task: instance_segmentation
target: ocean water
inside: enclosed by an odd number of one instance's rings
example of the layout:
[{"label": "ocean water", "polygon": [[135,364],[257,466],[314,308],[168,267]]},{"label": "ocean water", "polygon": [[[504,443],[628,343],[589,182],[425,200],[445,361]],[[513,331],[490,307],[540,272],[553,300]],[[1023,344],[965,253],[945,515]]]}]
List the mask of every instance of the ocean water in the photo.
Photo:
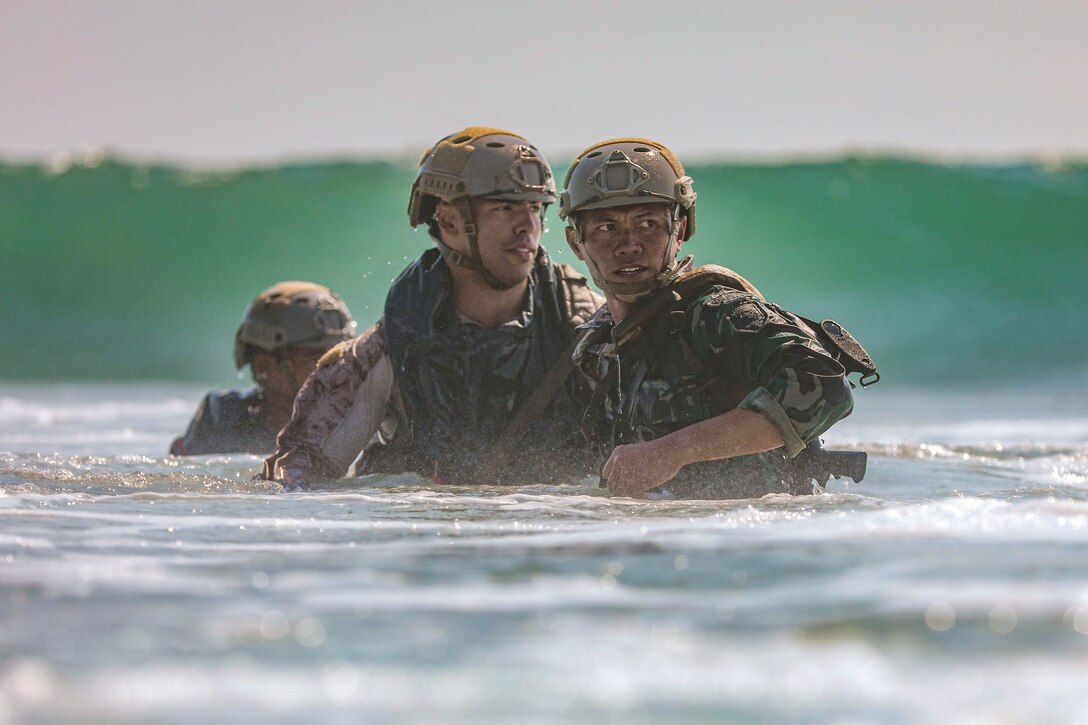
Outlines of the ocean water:
[{"label": "ocean water", "polygon": [[171,436],[183,428],[203,389],[185,384],[48,384],[0,386],[0,723],[379,722],[1084,722],[1088,704],[1088,396],[1041,391],[986,393],[871,388],[859,394],[858,412],[832,430],[828,444],[870,450],[870,469],[863,483],[832,482],[827,495],[720,502],[638,502],[609,498],[588,482],[560,486],[436,488],[412,477],[335,482],[313,491],[285,493],[275,484],[251,480],[261,461],[248,455],[172,459],[163,455]]},{"label": "ocean water", "polygon": [[[1,379],[149,379],[232,383],[231,343],[243,310],[258,291],[281,279],[308,279],[329,285],[341,294],[365,330],[380,314],[389,282],[429,244],[425,231],[408,229],[406,212],[412,165],[388,163],[341,163],[211,172],[141,165],[96,156],[73,166],[19,166],[0,162],[0,338],[6,343],[0,366]],[[747,276],[772,300],[812,318],[836,317],[865,344],[893,385],[1021,385],[1040,378],[1058,385],[1088,384],[1088,307],[1083,302],[1084,273],[1088,268],[1088,164],[949,165],[902,159],[859,157],[782,165],[702,164],[689,167],[698,195],[696,236],[684,247],[700,263],[727,264]],[[543,242],[558,261],[574,262],[553,207]]]},{"label": "ocean water", "polygon": [[[253,479],[261,460],[245,455],[172,459],[163,454],[209,386],[239,383],[229,363],[233,331],[249,298],[278,279],[314,279],[340,291],[364,326],[378,316],[388,281],[428,243],[404,224],[410,165],[353,162],[208,173],[95,158],[48,167],[0,166],[0,723],[385,722],[1083,722],[1088,716],[1088,318],[1082,279],[1088,266],[1088,168],[1087,164],[948,165],[885,157],[774,165],[703,164],[689,168],[699,192],[698,233],[687,249],[701,262],[724,262],[749,276],[772,300],[812,317],[836,317],[862,341],[881,367],[883,382],[856,395],[856,412],[829,432],[828,445],[870,451],[869,473],[862,483],[832,482],[826,495],[723,502],[639,502],[609,498],[589,481],[557,486],[436,488],[414,477],[346,480],[301,493]],[[571,261],[552,210],[545,242],[559,261]]]}]

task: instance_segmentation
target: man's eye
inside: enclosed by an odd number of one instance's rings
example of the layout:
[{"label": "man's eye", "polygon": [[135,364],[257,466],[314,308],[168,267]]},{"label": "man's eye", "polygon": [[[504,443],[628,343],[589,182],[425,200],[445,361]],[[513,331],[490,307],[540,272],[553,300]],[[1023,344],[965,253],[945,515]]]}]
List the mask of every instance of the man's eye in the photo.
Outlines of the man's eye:
[{"label": "man's eye", "polygon": [[646,219],[638,221],[637,227],[641,229],[648,229],[653,228],[656,224],[656,220],[650,219]]},{"label": "man's eye", "polygon": [[597,225],[595,229],[598,231],[607,232],[613,231],[615,228],[615,224],[611,223],[604,223]]}]

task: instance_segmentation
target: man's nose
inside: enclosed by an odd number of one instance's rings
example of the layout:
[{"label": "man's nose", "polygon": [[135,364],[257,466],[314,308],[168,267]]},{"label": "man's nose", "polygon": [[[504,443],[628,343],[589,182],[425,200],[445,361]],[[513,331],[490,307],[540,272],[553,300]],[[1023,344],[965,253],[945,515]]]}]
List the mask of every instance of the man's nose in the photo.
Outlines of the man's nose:
[{"label": "man's nose", "polygon": [[632,254],[639,254],[642,250],[642,246],[639,238],[630,227],[624,226],[618,230],[618,237],[614,249],[615,254],[619,255]]},{"label": "man's nose", "polygon": [[524,203],[517,206],[517,213],[515,216],[515,222],[517,231],[531,231],[540,221],[540,214],[529,203]]}]

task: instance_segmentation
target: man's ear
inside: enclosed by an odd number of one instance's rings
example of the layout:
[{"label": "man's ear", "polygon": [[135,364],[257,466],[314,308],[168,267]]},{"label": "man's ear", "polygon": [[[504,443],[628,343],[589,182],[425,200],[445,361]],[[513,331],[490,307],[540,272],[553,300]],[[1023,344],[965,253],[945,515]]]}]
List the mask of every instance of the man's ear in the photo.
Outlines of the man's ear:
[{"label": "man's ear", "polygon": [[273,371],[276,365],[276,359],[271,355],[262,350],[255,353],[250,360],[250,366],[253,378],[258,383],[262,383],[268,380],[269,376]]},{"label": "man's ear", "polygon": [[461,215],[459,211],[455,206],[444,201],[442,201],[437,205],[434,217],[440,229],[447,234],[454,234],[461,228],[462,224]]},{"label": "man's ear", "polygon": [[573,226],[567,226],[565,230],[566,240],[569,246],[580,261],[586,261],[582,250],[582,245],[577,242],[577,233]]}]

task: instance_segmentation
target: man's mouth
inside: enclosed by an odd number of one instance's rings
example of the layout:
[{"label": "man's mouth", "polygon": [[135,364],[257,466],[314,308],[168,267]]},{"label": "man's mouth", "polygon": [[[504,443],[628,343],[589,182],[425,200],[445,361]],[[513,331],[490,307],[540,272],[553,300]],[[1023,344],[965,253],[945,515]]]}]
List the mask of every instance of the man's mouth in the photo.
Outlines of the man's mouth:
[{"label": "man's mouth", "polygon": [[524,261],[529,261],[534,258],[537,251],[535,245],[529,244],[521,244],[507,248],[507,252],[517,256]]},{"label": "man's mouth", "polygon": [[640,275],[648,270],[649,268],[643,265],[627,265],[613,270],[613,275],[617,277],[626,278],[634,277]]}]

